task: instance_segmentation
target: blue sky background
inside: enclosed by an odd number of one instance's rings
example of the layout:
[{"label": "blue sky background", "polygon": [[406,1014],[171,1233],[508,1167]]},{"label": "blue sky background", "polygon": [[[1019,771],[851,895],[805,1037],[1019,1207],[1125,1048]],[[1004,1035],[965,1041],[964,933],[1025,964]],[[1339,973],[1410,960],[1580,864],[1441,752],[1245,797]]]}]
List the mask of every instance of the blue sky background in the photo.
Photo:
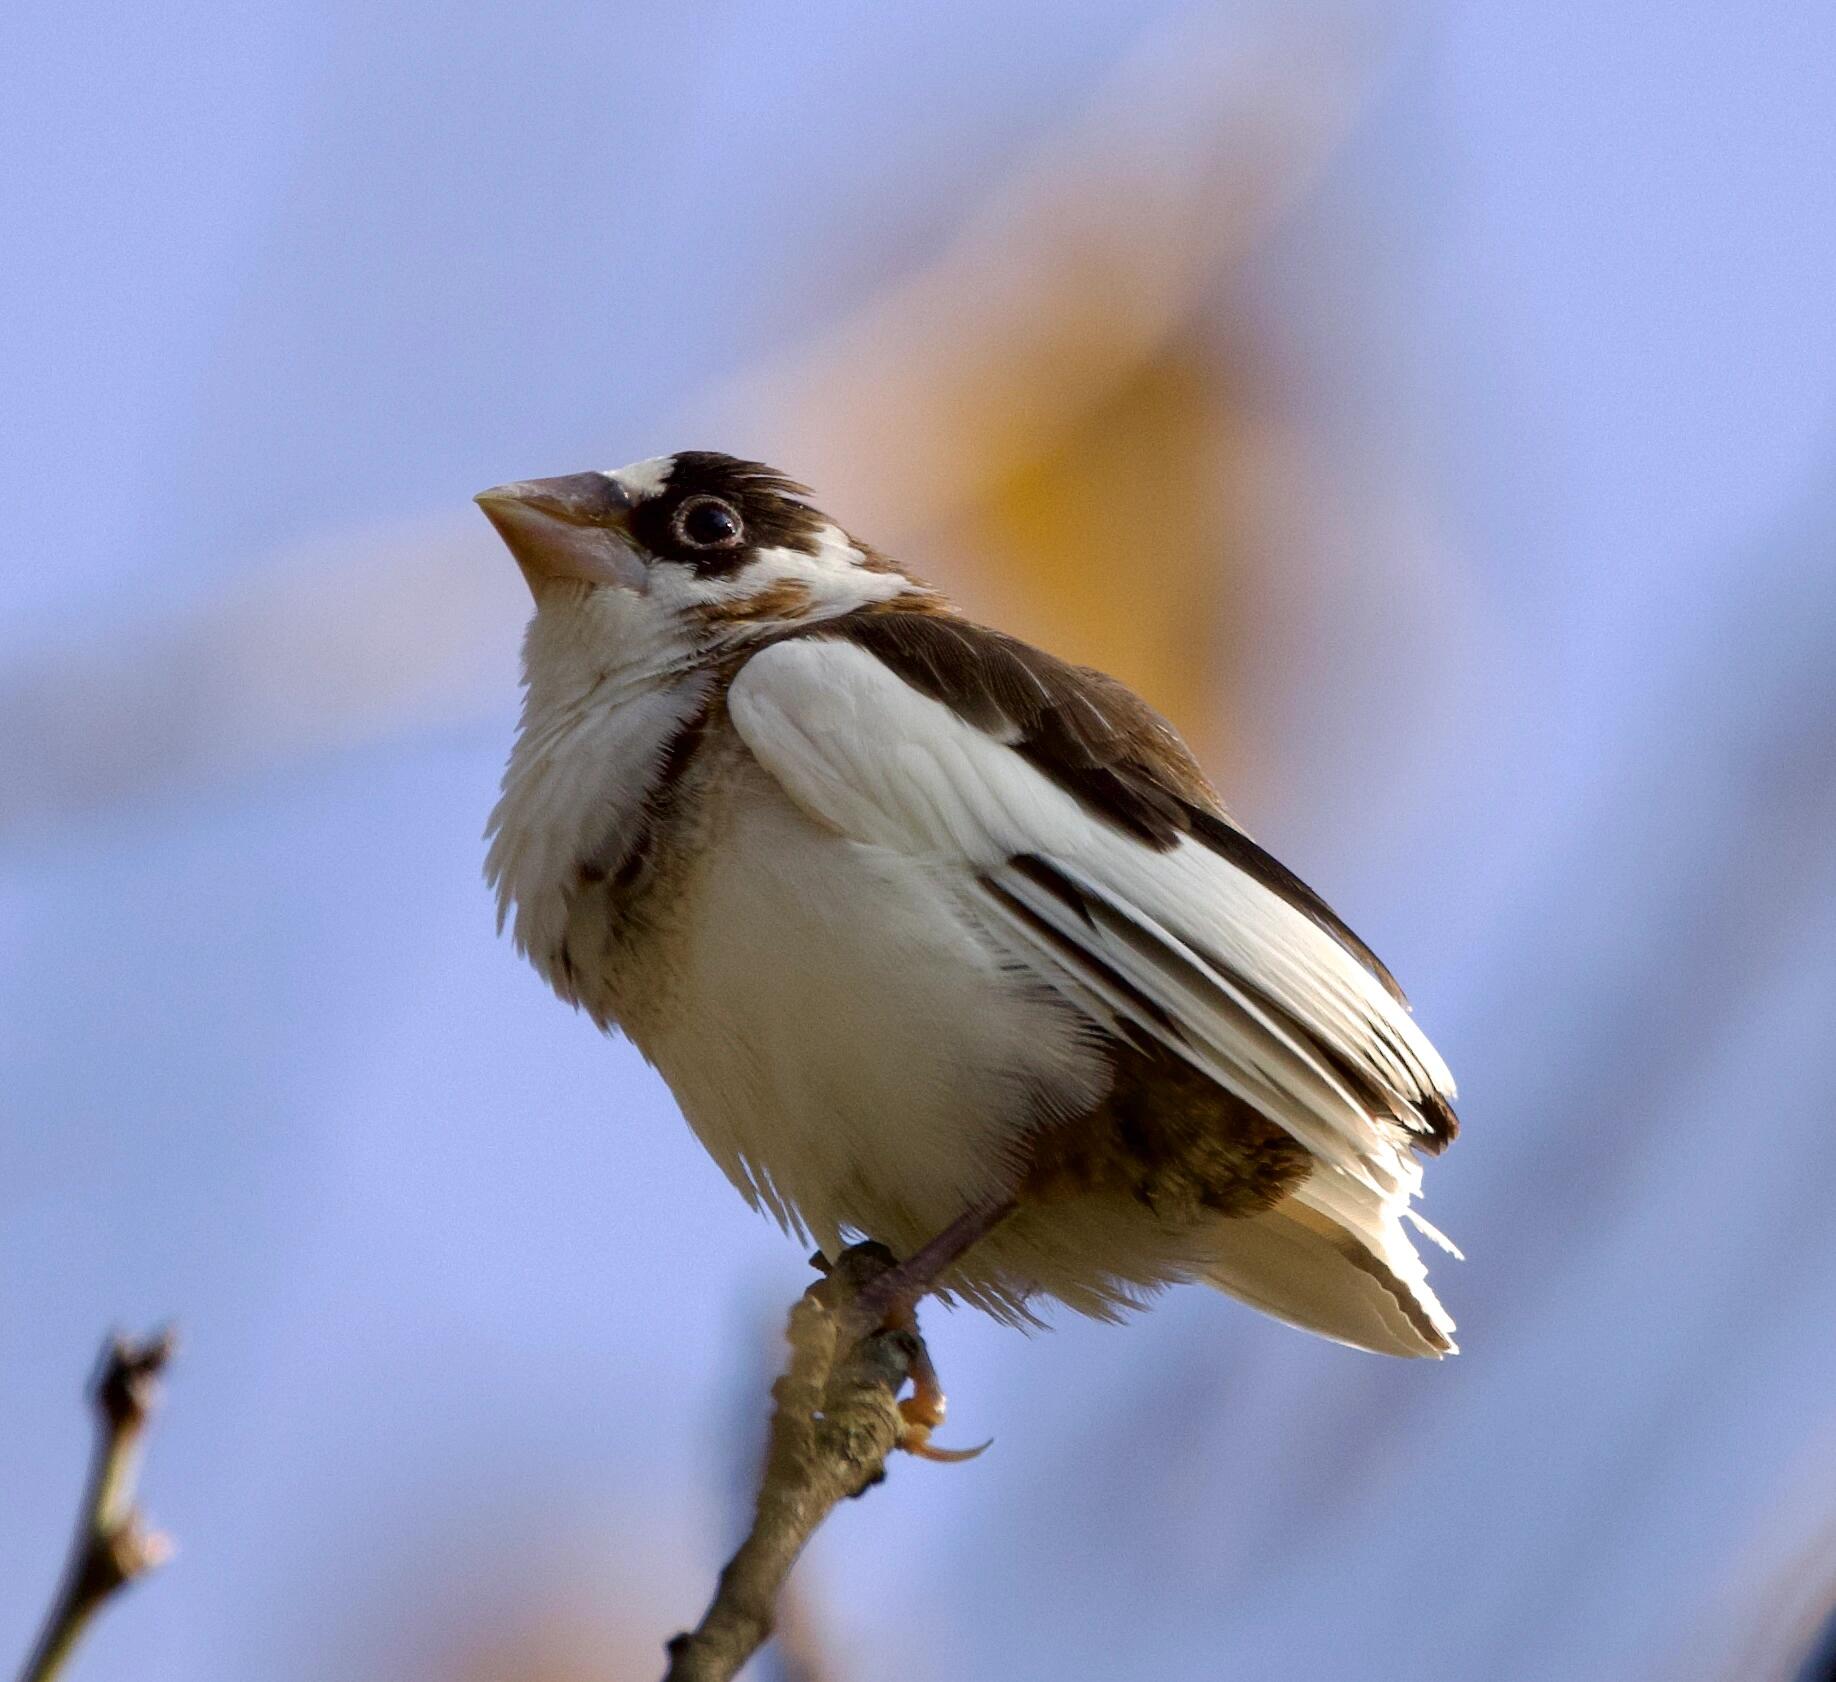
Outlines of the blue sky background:
[{"label": "blue sky background", "polygon": [[[1270,1676],[1609,1678],[1788,1675],[1797,1634],[1836,1596],[1836,1147],[1828,1050],[1836,984],[1836,15],[1826,5],[1008,6],[355,7],[12,6],[0,20],[0,351],[5,370],[0,907],[0,1645],[23,1648],[62,1549],[87,1434],[74,1394],[104,1326],[178,1319],[186,1338],[145,1481],[180,1558],[105,1618],[76,1673],[154,1681],[558,1672],[471,1656],[510,1629],[593,1656],[593,1674],[647,1675],[659,1639],[694,1616],[724,1549],[777,1315],[804,1280],[800,1251],[743,1211],[637,1058],[555,1005],[492,932],[478,836],[509,738],[520,589],[466,505],[480,484],[727,439],[682,435],[747,370],[788,357],[936,256],[1017,171],[1053,157],[1139,57],[1197,38],[1245,80],[1325,43],[1349,90],[1331,147],[1227,287],[1283,369],[1282,419],[1326,469],[1286,578],[1294,617],[1256,675],[1251,820],[1391,958],[1463,1083],[1468,1135],[1431,1173],[1429,1209],[1472,1259],[1436,1267],[1467,1352],[1439,1368],[1376,1363],[1186,1291],[1123,1330],[1073,1324],[1032,1340],[956,1315],[932,1327],[964,1439],[998,1439],[972,1470],[907,1466],[821,1537],[804,1576],[841,1676]],[[874,495],[791,458],[844,512]],[[770,410],[743,414],[743,447],[775,454]]]}]

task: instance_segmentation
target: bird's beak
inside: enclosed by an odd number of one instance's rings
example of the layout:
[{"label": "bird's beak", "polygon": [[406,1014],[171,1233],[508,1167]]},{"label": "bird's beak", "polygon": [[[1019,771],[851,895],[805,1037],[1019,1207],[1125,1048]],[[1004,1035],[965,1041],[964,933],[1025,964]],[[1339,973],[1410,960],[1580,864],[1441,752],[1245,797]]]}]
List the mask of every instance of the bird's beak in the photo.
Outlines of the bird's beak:
[{"label": "bird's beak", "polygon": [[559,477],[503,484],[479,493],[474,498],[516,559],[533,594],[539,595],[544,581],[569,580],[592,584],[608,584],[643,593],[648,587],[648,572],[640,555],[629,541],[631,498],[615,479],[597,471]]}]

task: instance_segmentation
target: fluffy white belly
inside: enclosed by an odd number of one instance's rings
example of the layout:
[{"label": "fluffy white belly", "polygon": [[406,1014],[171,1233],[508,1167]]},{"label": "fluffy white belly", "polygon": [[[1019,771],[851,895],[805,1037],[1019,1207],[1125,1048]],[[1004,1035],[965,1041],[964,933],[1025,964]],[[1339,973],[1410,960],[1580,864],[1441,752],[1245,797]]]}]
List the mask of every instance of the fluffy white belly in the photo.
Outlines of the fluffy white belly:
[{"label": "fluffy white belly", "polygon": [[868,1233],[904,1251],[928,1239],[971,1202],[1008,1191],[1026,1134],[1045,1120],[1083,1111],[1105,1091],[1109,1069],[1076,1016],[1038,983],[1001,965],[968,920],[950,868],[852,842],[814,824],[749,762],[735,768],[694,867],[619,979],[617,1015],[670,1084],[696,1134],[743,1192],[830,1248],[843,1228]]}]

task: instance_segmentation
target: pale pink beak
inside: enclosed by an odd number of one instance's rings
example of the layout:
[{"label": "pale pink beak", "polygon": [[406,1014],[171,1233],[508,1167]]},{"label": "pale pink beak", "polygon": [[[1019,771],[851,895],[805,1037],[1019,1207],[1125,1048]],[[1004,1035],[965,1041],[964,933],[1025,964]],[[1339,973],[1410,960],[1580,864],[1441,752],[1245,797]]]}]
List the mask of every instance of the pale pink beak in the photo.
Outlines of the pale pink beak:
[{"label": "pale pink beak", "polygon": [[560,477],[509,483],[480,492],[474,499],[495,527],[519,565],[533,594],[539,595],[542,583],[556,579],[610,585],[639,592],[648,590],[649,578],[644,562],[629,540],[631,499],[622,486],[605,473],[587,472]]}]

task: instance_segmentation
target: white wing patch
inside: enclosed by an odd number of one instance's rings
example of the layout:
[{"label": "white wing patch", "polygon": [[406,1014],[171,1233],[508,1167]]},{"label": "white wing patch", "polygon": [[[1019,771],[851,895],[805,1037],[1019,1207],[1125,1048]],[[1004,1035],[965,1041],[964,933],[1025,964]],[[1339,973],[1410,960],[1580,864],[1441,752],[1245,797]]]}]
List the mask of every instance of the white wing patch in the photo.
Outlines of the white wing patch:
[{"label": "white wing patch", "polygon": [[808,815],[850,837],[962,872],[964,892],[992,936],[1096,1022],[1113,1031],[1158,1042],[1283,1126],[1319,1164],[1293,1200],[1350,1234],[1417,1302],[1442,1337],[1452,1326],[1427,1288],[1421,1262],[1400,1223],[1422,1179],[1408,1140],[1429,1127],[1418,1106],[1454,1090],[1447,1068],[1406,1012],[1359,961],[1307,915],[1230,861],[1190,837],[1161,852],[1104,823],[1021,755],[910,686],[872,654],[840,638],[797,638],[764,649],[743,666],[728,692],[731,717],[750,750]]}]

